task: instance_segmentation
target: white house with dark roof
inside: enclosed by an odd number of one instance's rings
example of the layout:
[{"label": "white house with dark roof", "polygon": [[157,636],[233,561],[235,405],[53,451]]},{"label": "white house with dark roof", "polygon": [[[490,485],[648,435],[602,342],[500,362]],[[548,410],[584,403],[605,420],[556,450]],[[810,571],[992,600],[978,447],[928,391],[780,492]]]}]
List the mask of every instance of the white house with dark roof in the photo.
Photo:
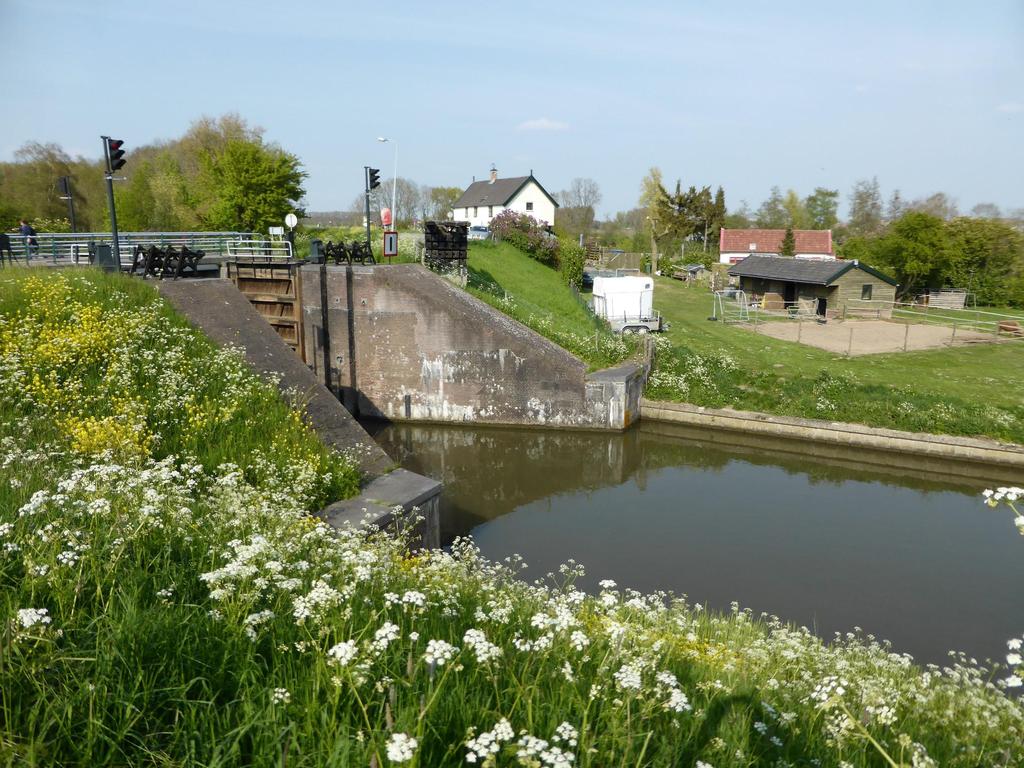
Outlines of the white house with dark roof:
[{"label": "white house with dark roof", "polygon": [[491,168],[489,180],[473,182],[453,205],[453,220],[466,221],[472,226],[488,226],[492,218],[504,210],[508,209],[531,216],[539,222],[549,226],[553,224],[558,203],[554,199],[533,176],[532,171],[529,176],[515,177],[499,179],[496,168]]}]

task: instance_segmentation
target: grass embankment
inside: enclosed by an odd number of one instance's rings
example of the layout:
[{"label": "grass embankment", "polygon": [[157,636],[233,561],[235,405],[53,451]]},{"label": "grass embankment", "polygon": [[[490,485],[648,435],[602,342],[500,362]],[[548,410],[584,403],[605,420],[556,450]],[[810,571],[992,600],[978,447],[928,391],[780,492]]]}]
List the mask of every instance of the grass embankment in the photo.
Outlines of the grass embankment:
[{"label": "grass embankment", "polygon": [[531,258],[510,244],[476,241],[470,243],[468,261],[469,276],[468,289],[470,293],[506,313],[584,360],[593,371],[620,363],[635,351],[629,340],[611,333],[606,325],[596,320],[566,284],[556,270]]},{"label": "grass embankment", "polygon": [[706,290],[663,277],[656,282],[655,304],[673,325],[659,346],[659,362],[646,396],[712,407],[729,407],[794,416],[860,423],[872,426],[913,431],[989,437],[1024,443],[1024,350],[1015,344],[980,344],[968,347],[848,358],[796,343],[772,339],[736,326],[707,320],[712,313],[712,295]]},{"label": "grass embankment", "polygon": [[400,539],[367,532],[335,532],[306,514],[334,489],[351,488],[352,472],[342,460],[326,454],[273,390],[248,373],[237,355],[215,349],[176,318],[145,285],[90,273],[0,275],[0,763],[22,765],[382,766],[585,766],[754,765],[881,766],[881,750],[907,765],[1021,765],[1024,708],[987,682],[990,674],[961,659],[926,673],[869,639],[845,637],[827,646],[809,632],[739,611],[716,616],[668,595],[641,596],[606,583],[596,599],[574,590],[572,567],[543,583],[527,584],[514,566],[487,564],[466,541],[447,552],[410,553]]}]

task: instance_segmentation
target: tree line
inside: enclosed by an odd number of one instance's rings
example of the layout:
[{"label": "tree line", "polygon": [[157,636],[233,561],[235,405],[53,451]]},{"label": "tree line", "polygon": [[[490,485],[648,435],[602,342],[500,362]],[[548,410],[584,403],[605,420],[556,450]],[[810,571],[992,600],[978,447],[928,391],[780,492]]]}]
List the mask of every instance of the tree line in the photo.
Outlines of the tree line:
[{"label": "tree line", "polygon": [[[126,182],[114,182],[119,228],[125,231],[170,231],[211,230],[265,232],[269,225],[280,225],[288,212],[300,212],[306,174],[296,156],[263,139],[263,131],[248,124],[236,114],[213,119],[204,117],[194,122],[180,139],[135,147],[127,146]],[[69,231],[67,204],[57,187],[60,176],[71,178],[78,230],[103,230],[110,227],[101,161],[69,156],[59,145],[29,142],[16,152],[14,162],[0,163],[0,228],[10,229],[21,217],[35,222],[37,231]]]}]

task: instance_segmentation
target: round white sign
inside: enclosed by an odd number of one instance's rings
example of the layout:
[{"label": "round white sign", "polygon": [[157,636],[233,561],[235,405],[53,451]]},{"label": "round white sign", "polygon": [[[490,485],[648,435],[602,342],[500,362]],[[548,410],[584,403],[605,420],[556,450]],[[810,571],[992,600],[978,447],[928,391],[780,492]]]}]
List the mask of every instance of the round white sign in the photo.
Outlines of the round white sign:
[{"label": "round white sign", "polygon": [[298,221],[297,216],[293,213],[288,213],[285,218],[285,223],[289,228],[293,228],[297,225]]}]

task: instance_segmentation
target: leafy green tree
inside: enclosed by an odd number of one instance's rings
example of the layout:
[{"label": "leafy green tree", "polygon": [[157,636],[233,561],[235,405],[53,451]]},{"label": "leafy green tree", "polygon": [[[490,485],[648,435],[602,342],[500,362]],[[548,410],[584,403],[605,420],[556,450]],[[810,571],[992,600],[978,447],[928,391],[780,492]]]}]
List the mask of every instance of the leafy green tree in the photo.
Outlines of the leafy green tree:
[{"label": "leafy green tree", "polygon": [[647,175],[642,179],[639,205],[645,212],[644,217],[646,228],[650,237],[650,248],[656,254],[658,249],[656,231],[656,224],[654,218],[654,208],[659,198],[665,191],[662,182],[662,171],[657,167],[651,167]]},{"label": "leafy green tree", "polygon": [[151,185],[153,172],[151,162],[144,161],[129,174],[127,185],[115,188],[115,194],[119,224],[120,228],[125,231],[139,231],[156,230],[154,219],[156,203]]},{"label": "leafy green tree", "polygon": [[789,222],[789,213],[786,208],[783,196],[779,187],[773,186],[768,197],[758,208],[755,217],[756,227],[770,229],[783,229]]},{"label": "leafy green tree", "polygon": [[200,186],[210,201],[203,222],[212,229],[263,232],[271,225],[280,225],[289,212],[298,211],[301,216],[298,203],[304,193],[302,182],[306,175],[302,170],[298,158],[275,146],[241,138],[228,139],[221,152],[206,152],[201,161]]},{"label": "leafy green tree", "polygon": [[52,143],[28,142],[15,152],[15,163],[4,164],[0,179],[0,198],[13,208],[17,209],[16,218],[24,218],[28,220],[65,218],[68,212],[66,202],[60,199],[60,193],[57,188],[57,180],[60,176],[71,175],[72,160],[60,146]]},{"label": "leafy green tree", "polygon": [[652,207],[652,215],[655,237],[661,249],[674,251],[682,242],[699,233],[703,233],[712,206],[710,188],[705,186],[699,190],[693,185],[684,192],[678,180],[673,194],[661,187]]},{"label": "leafy green tree", "polygon": [[804,204],[808,219],[809,228],[822,230],[833,229],[838,222],[838,215],[839,191],[820,187],[816,187],[812,193],[805,199]]},{"label": "leafy green tree", "polygon": [[796,255],[796,245],[794,232],[792,226],[788,226],[786,229],[785,234],[780,247],[780,255],[785,256],[792,257]]},{"label": "leafy green tree", "polygon": [[910,211],[891,224],[887,233],[879,239],[875,252],[882,268],[890,271],[899,283],[899,292],[901,296],[914,295],[928,288],[942,288],[953,264],[957,261],[959,254],[956,245],[952,242],[944,222],[938,217],[918,211]]},{"label": "leafy green tree", "polygon": [[430,203],[430,217],[436,220],[445,220],[453,210],[454,204],[462,194],[462,190],[457,187],[434,187],[429,190],[428,196]]},{"label": "leafy green tree", "polygon": [[797,229],[805,229],[809,228],[810,222],[810,217],[804,202],[794,189],[788,189],[783,199],[783,207],[785,208],[787,216],[787,226]]},{"label": "leafy green tree", "polygon": [[715,193],[713,208],[711,232],[711,239],[717,249],[720,245],[720,229],[725,226],[727,211],[724,189],[719,185]]},{"label": "leafy green tree", "polygon": [[951,265],[945,281],[949,286],[974,291],[978,304],[999,305],[1007,303],[1011,296],[1010,283],[1015,274],[1024,273],[1024,234],[999,220],[976,218],[957,218],[945,225],[956,257]]}]

